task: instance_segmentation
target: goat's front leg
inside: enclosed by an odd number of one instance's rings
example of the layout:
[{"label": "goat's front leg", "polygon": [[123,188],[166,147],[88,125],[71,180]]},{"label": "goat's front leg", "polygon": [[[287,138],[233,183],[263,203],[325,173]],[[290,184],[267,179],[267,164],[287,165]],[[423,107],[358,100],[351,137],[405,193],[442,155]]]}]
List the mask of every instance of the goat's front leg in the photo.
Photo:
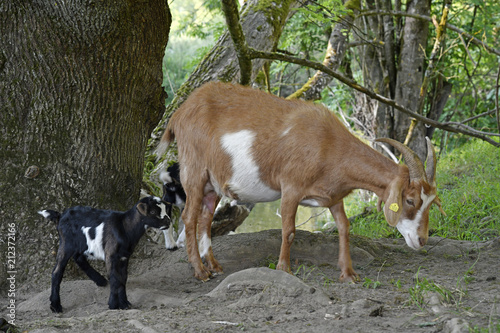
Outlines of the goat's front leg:
[{"label": "goat's front leg", "polygon": [[128,309],[131,305],[127,298],[126,293],[127,272],[128,262],[129,258],[119,255],[119,253],[115,253],[115,254],[106,258],[106,265],[109,273],[110,293],[108,304],[110,309]]},{"label": "goat's front leg", "polygon": [[176,242],[173,236],[173,231],[174,227],[175,226],[171,225],[170,226],[167,230],[163,230],[164,237],[165,241],[165,246],[167,250],[174,251],[178,249],[177,243]]},{"label": "goat's front leg", "polygon": [[335,220],[337,227],[339,235],[339,252],[338,265],[341,270],[340,281],[345,282],[356,282],[360,280],[358,274],[353,270],[349,247],[349,221],[346,215],[344,210],[343,201],[342,201],[329,208]]},{"label": "goat's front leg", "polygon": [[215,192],[210,192],[204,196],[201,217],[198,223],[198,243],[200,256],[205,258],[207,266],[211,273],[219,274],[223,273],[222,267],[215,258],[213,254],[211,240],[211,227],[214,213],[220,199]]},{"label": "goat's front leg", "polygon": [[294,198],[290,198],[285,195],[283,195],[281,203],[282,229],[282,242],[278,264],[277,269],[285,271],[291,274],[290,255],[290,248],[292,244],[295,237],[295,219],[296,213],[298,206],[298,200]]}]

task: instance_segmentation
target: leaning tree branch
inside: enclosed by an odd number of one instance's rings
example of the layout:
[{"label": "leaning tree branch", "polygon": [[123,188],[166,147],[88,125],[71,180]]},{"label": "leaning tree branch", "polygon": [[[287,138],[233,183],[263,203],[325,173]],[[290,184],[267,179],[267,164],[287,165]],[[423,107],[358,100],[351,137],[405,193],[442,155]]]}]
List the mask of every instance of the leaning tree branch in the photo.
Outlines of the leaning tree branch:
[{"label": "leaning tree branch", "polygon": [[451,122],[442,123],[428,118],[400,105],[393,100],[378,94],[360,85],[355,81],[345,77],[337,72],[333,71],[329,68],[320,63],[279,53],[271,52],[258,51],[252,48],[248,48],[249,55],[252,59],[259,58],[264,59],[284,61],[319,70],[330,75],[336,79],[352,88],[357,90],[367,95],[372,98],[388,105],[428,125],[451,132],[463,134],[481,139],[491,144],[496,147],[500,147],[500,143],[494,140],[489,136],[496,136],[500,137],[500,134],[494,133],[486,133],[475,129],[461,123]]},{"label": "leaning tree branch", "polygon": [[[361,5],[359,0],[350,0],[345,2],[345,8],[351,10],[343,15],[337,24],[333,28],[329,38],[326,53],[322,64],[333,70],[337,70],[341,63],[345,54],[347,43],[347,38],[352,25]],[[318,70],[302,87],[286,98],[289,99],[302,98],[306,100],[317,100],[321,99],[321,93],[325,87],[329,84],[332,79],[332,77]]]},{"label": "leaning tree branch", "polygon": [[[398,11],[371,10],[369,11],[365,11],[361,12],[359,16],[389,15],[396,16],[396,17],[403,16],[415,18],[432,22],[432,18],[428,16],[416,14],[412,14],[404,12]],[[451,24],[446,23],[446,28],[456,32],[459,34],[464,36],[469,39],[472,43],[482,47],[491,53],[495,54],[500,56],[500,50],[495,49],[469,33]]]},{"label": "leaning tree branch", "polygon": [[497,127],[500,134],[500,119],[499,100],[499,89],[500,71],[500,66],[497,74],[495,92],[495,105],[496,113]]},{"label": "leaning tree branch", "polygon": [[226,25],[229,31],[238,59],[240,71],[240,84],[245,85],[249,85],[251,80],[252,66],[251,60],[248,56],[248,46],[243,31],[243,29],[240,23],[239,12],[238,7],[235,0],[222,0],[221,2],[223,11],[226,21]]}]

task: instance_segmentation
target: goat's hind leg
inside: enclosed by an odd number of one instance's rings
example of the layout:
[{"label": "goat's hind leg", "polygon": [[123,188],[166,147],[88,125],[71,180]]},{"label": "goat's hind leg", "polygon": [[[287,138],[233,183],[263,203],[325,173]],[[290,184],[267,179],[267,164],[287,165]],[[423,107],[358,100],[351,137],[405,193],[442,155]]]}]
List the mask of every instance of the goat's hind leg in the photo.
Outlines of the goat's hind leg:
[{"label": "goat's hind leg", "polygon": [[98,272],[91,266],[84,255],[80,254],[74,254],[73,258],[77,264],[86,274],[91,280],[95,282],[97,286],[101,286],[102,287],[107,285],[107,280]]},{"label": "goat's hind leg", "polygon": [[198,248],[197,233],[198,222],[201,215],[203,196],[202,189],[200,192],[194,191],[194,193],[187,193],[187,198],[185,207],[182,213],[182,217],[185,226],[186,242],[186,247],[189,261],[194,269],[194,276],[198,279],[204,281],[208,281],[211,276],[210,270],[202,263],[199,250]]},{"label": "goat's hind leg", "polygon": [[211,273],[218,274],[224,273],[222,267],[215,258],[213,254],[211,240],[211,229],[213,217],[216,208],[220,199],[215,192],[208,192],[203,199],[203,203],[201,217],[198,223],[198,232],[200,237],[199,242],[199,246],[200,256],[205,258],[207,266]]},{"label": "goat's hind leg", "polygon": [[52,272],[52,283],[50,301],[50,308],[53,312],[58,313],[62,313],[62,308],[60,298],[60,285],[63,277],[64,271],[69,260],[72,257],[73,253],[64,250],[64,246],[60,246],[56,259],[56,264]]}]

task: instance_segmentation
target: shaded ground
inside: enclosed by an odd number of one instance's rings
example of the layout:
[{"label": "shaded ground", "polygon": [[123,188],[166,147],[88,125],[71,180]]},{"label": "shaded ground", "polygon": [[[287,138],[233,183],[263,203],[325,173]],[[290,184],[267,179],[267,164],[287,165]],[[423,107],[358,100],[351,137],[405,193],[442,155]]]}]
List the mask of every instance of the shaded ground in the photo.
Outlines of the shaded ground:
[{"label": "shaded ground", "polygon": [[[338,240],[336,236],[298,231],[291,255],[295,276],[266,268],[271,263],[277,260],[281,238],[281,230],[269,230],[263,232],[222,236],[213,239],[214,253],[226,272],[205,283],[195,280],[184,249],[174,252],[167,251],[160,245],[149,243],[132,257],[127,292],[134,309],[123,311],[107,310],[108,287],[98,287],[82,276],[80,280],[64,279],[61,288],[61,296],[64,313],[58,316],[49,310],[50,276],[28,282],[19,288],[17,297],[16,322],[22,330],[33,332],[213,332],[224,331],[281,332],[452,332],[469,331],[500,332],[500,238],[487,242],[478,243],[431,238],[425,249],[417,252],[408,248],[401,239],[372,240],[356,237],[351,238],[353,263],[362,280],[359,284],[344,284],[338,282],[339,271],[336,267]],[[3,311],[8,300],[0,299]],[[0,316],[5,318],[5,311]]]}]

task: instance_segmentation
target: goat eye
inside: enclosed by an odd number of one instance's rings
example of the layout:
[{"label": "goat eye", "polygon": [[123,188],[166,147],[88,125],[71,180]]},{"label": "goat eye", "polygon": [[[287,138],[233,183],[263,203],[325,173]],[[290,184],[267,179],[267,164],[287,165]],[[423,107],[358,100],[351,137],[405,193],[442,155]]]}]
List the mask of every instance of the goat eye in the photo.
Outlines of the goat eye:
[{"label": "goat eye", "polygon": [[415,205],[413,200],[411,199],[407,199],[406,201],[408,205],[409,205],[414,207]]}]

